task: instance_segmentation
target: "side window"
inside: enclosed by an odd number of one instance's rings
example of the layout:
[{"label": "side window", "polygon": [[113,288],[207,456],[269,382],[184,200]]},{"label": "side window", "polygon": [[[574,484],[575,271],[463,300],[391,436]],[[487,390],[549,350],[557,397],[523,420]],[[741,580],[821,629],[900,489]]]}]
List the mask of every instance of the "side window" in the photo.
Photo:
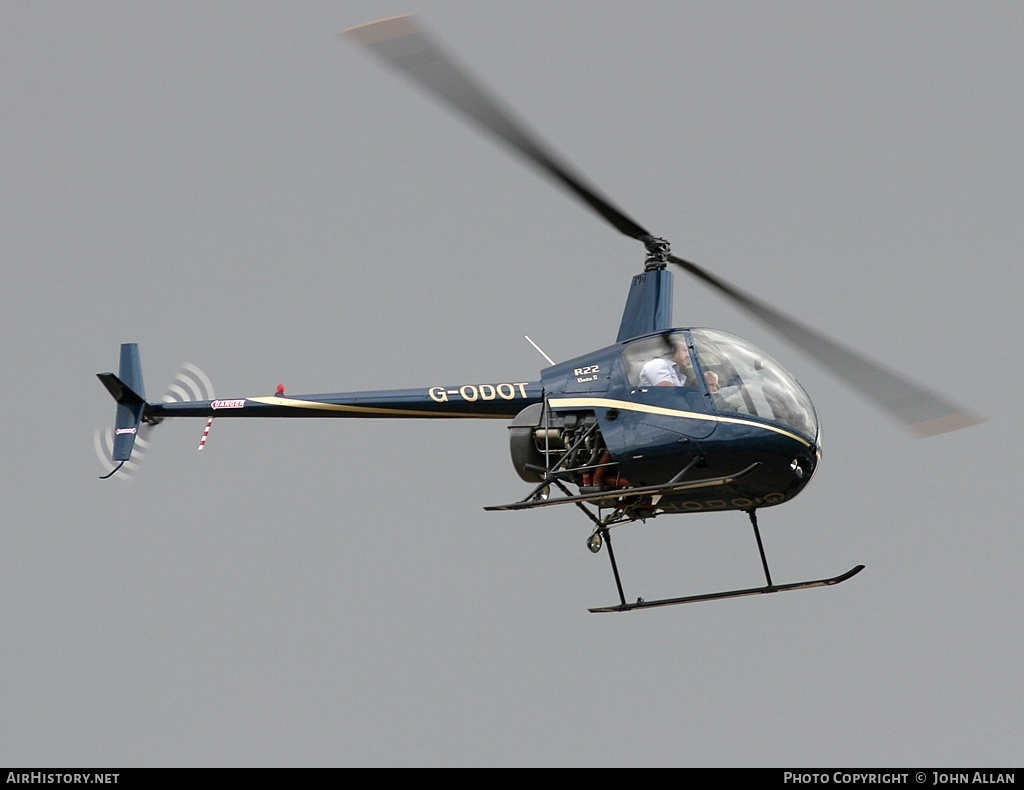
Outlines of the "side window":
[{"label": "side window", "polygon": [[[688,342],[684,332],[673,332],[663,335],[647,338],[628,344],[623,352],[623,364],[629,384],[633,387],[641,386],[640,379],[642,370],[647,363],[656,359],[660,359],[670,362],[677,347],[686,347]],[[685,378],[684,385],[689,386],[696,386],[693,370],[692,363],[688,363],[681,372]]]}]

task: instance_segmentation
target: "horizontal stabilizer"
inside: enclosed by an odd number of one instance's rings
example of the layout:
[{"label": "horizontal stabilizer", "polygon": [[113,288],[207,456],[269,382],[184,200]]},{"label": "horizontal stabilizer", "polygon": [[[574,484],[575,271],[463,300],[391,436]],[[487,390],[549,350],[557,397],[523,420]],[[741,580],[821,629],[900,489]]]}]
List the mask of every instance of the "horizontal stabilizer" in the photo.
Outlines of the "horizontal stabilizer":
[{"label": "horizontal stabilizer", "polygon": [[144,398],[137,393],[117,376],[110,372],[97,374],[97,376],[107,389],[118,404],[130,406],[141,404],[145,404]]}]

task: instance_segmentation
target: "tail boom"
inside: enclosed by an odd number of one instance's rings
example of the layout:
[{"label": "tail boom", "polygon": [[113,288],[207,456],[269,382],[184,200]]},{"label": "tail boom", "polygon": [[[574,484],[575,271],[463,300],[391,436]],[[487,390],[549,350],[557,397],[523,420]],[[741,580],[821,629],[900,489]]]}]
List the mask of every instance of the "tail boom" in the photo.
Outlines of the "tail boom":
[{"label": "tail boom", "polygon": [[357,418],[511,419],[525,407],[543,400],[543,389],[540,382],[519,382],[513,383],[471,385],[293,396],[276,395],[179,403],[149,404],[146,413],[154,418],[173,417],[200,417]]}]

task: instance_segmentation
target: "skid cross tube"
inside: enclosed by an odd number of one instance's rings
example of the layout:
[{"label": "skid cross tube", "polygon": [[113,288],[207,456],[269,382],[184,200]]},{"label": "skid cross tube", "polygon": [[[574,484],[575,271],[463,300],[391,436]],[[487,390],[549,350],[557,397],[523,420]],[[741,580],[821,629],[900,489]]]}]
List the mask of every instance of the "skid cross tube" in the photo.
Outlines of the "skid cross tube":
[{"label": "skid cross tube", "polygon": [[763,545],[758,526],[756,515],[756,509],[747,510],[755,535],[766,579],[767,588],[772,588],[773,586]]},{"label": "skid cross tube", "polygon": [[622,606],[626,606],[624,594],[610,538],[610,533],[607,527],[603,527],[598,530],[598,533],[602,538],[607,547],[620,601]]},{"label": "skid cross tube", "polygon": [[[632,488],[616,489],[579,495],[572,495],[557,476],[549,479],[568,495],[562,498],[539,501],[528,499],[505,505],[486,506],[484,510],[517,510],[558,505],[568,503],[590,502],[594,503],[612,499],[628,503],[636,503],[645,498],[685,491],[728,485],[753,473],[761,466],[761,462],[754,462],[743,470],[726,476]],[[543,487],[539,485],[534,493]]]}]

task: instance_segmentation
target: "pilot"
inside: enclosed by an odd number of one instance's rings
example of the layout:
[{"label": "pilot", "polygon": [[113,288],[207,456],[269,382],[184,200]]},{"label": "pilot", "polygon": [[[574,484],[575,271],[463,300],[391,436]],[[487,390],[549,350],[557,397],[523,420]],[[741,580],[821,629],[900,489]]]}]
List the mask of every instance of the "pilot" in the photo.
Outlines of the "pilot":
[{"label": "pilot", "polygon": [[670,358],[657,357],[644,364],[639,377],[639,386],[643,387],[662,386],[684,386],[690,364],[689,349],[683,340],[673,342],[673,352]]}]

